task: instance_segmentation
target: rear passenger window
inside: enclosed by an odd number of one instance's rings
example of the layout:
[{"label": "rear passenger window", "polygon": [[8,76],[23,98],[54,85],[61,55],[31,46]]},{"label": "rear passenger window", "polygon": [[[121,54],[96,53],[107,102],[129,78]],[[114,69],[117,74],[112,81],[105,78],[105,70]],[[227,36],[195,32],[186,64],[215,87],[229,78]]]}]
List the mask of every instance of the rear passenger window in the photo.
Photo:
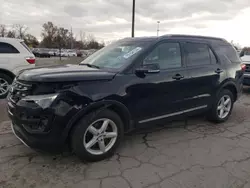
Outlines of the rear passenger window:
[{"label": "rear passenger window", "polygon": [[19,53],[19,52],[16,48],[9,44],[8,43],[0,42],[0,53],[9,53],[7,54],[12,53]]},{"label": "rear passenger window", "polygon": [[241,62],[241,61],[237,52],[232,46],[228,45],[223,45],[219,46],[215,49],[218,50],[219,50],[220,54],[225,56],[231,63],[237,63]]},{"label": "rear passenger window", "polygon": [[215,61],[216,63],[216,59],[214,55],[210,49],[208,45],[204,44],[192,43],[186,43],[184,46],[187,56],[187,66],[191,66],[206,65],[211,64],[211,61]]}]

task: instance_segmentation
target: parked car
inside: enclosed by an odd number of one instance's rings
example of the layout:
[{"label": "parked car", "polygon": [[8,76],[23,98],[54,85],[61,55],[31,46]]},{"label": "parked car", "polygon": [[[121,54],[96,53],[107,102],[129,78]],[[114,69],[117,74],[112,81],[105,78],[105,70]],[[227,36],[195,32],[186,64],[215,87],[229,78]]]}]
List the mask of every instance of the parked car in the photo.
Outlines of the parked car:
[{"label": "parked car", "polygon": [[16,79],[11,88],[8,98],[8,112],[12,122],[13,133],[26,144],[32,148],[54,152],[58,149],[62,149],[67,142],[79,158],[89,161],[97,161],[107,158],[113,154],[122,140],[124,133],[148,125],[163,124],[168,121],[207,112],[208,119],[217,122],[224,122],[229,118],[235,102],[241,94],[244,69],[245,68],[232,45],[223,39],[211,37],[180,35],[168,35],[160,37],[130,38],[120,40],[105,47],[90,56],[78,65],[63,65],[56,67],[37,68],[22,72]]},{"label": "parked car", "polygon": [[50,58],[51,57],[50,52],[49,50],[43,49],[35,49],[33,52],[33,53],[36,57],[45,58]]},{"label": "parked car", "polygon": [[5,98],[7,95],[9,87],[14,79],[17,73],[23,69],[30,68],[34,67],[35,63],[35,58],[31,51],[25,44],[23,40],[8,38],[4,38],[0,37],[0,98]]},{"label": "parked car", "polygon": [[64,57],[76,57],[77,55],[77,53],[75,51],[71,50],[64,50],[61,52],[61,56]]},{"label": "parked car", "polygon": [[82,57],[83,53],[79,50],[78,49],[76,53],[77,57]]},{"label": "parked car", "polygon": [[244,75],[244,79],[243,84],[247,86],[250,86],[250,48],[245,48],[243,53],[242,51],[240,54],[242,62],[246,65],[246,69]]},{"label": "parked car", "polygon": [[47,53],[51,56],[49,57],[53,56],[56,56],[56,51],[55,50],[51,50]]},{"label": "parked car", "polygon": [[77,55],[76,51],[74,50],[68,50],[67,52],[69,57],[76,57]]}]

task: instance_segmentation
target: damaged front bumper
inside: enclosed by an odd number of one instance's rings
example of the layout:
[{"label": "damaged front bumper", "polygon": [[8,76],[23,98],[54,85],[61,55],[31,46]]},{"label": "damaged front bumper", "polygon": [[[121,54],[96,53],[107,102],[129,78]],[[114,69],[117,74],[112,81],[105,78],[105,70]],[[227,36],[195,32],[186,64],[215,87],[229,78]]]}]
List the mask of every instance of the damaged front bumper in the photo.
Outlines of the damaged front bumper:
[{"label": "damaged front bumper", "polygon": [[66,127],[71,118],[76,114],[79,109],[60,98],[57,94],[53,94],[49,95],[24,97],[26,98],[22,99],[15,103],[15,101],[11,100],[11,96],[8,96],[8,114],[12,122],[12,129],[17,138],[21,140],[24,144],[32,148],[51,152],[60,151],[62,150],[67,138],[67,135],[63,134]]}]

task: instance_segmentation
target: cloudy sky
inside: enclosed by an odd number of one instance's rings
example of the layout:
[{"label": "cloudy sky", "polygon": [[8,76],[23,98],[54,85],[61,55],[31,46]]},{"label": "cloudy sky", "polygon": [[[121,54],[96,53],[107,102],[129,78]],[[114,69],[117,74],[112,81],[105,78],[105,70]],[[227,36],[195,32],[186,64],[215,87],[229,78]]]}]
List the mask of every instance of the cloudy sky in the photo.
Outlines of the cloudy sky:
[{"label": "cloudy sky", "polygon": [[[156,35],[157,20],[160,20],[160,35],[172,33],[198,34],[202,35],[217,36],[223,37],[230,41],[233,40],[241,44],[250,46],[250,0],[136,0],[136,19],[135,36],[143,36]],[[29,32],[39,38],[43,23],[50,21],[57,25],[69,28],[72,26],[74,34],[79,37],[80,30],[85,32],[94,34],[97,39],[108,41],[130,36],[131,34],[131,20],[132,0],[40,0],[0,0],[0,5],[1,9],[0,16],[0,24],[4,24],[8,25],[15,24],[26,24],[29,28]]]}]

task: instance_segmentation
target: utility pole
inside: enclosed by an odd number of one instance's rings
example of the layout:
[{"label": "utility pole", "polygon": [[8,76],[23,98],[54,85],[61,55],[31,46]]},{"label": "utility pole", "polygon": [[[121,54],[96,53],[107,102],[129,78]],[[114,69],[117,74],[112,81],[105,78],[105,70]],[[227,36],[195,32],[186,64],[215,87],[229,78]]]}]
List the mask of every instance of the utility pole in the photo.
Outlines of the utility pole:
[{"label": "utility pole", "polygon": [[133,0],[132,11],[132,37],[134,37],[135,21],[135,0]]},{"label": "utility pole", "polygon": [[159,35],[159,30],[160,32],[159,27],[160,21],[157,21],[157,38]]},{"label": "utility pole", "polygon": [[73,49],[73,37],[72,26],[71,29],[71,49]]}]

